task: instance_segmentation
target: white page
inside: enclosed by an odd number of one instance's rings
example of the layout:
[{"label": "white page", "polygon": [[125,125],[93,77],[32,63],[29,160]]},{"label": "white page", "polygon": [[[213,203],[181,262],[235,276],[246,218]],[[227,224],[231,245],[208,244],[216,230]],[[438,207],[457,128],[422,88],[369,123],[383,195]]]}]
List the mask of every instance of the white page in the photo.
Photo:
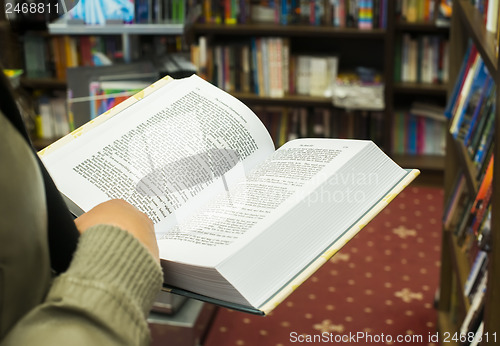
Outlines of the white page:
[{"label": "white page", "polygon": [[[258,118],[242,103],[226,93],[196,76],[171,82],[59,149],[44,155],[42,159],[60,191],[85,211],[100,203],[113,198],[124,198],[152,217],[157,233],[168,228],[197,208],[214,194],[243,179],[246,172],[275,149],[268,132]],[[208,165],[202,161],[208,159]]]},{"label": "white page", "polygon": [[[367,141],[338,140],[334,139],[299,139],[287,143],[277,151],[267,160],[257,166],[248,179],[238,184],[227,194],[220,195],[207,205],[196,215],[159,238],[160,258],[171,261],[204,266],[214,266],[249,242],[303,199],[311,192],[330,177],[331,173],[337,170],[371,142]],[[324,174],[327,167],[329,174]]]}]

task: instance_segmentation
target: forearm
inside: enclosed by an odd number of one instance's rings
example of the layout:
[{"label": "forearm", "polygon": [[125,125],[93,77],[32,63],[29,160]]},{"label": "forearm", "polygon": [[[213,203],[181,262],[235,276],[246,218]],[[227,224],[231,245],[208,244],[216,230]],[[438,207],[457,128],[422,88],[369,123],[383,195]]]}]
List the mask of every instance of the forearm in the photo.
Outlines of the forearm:
[{"label": "forearm", "polygon": [[82,234],[75,256],[68,271],[56,278],[43,304],[36,308],[23,318],[5,340],[7,345],[31,344],[44,345],[62,344],[81,345],[97,344],[102,345],[140,345],[149,343],[149,332],[145,317],[161,285],[162,279],[161,268],[145,247],[130,234],[116,227],[99,225],[91,228]]}]

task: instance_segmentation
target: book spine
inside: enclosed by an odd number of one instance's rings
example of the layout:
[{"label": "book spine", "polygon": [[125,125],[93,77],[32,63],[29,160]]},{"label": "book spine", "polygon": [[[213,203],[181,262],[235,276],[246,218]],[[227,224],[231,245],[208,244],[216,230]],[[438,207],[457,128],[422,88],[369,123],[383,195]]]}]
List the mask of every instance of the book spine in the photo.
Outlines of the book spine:
[{"label": "book spine", "polygon": [[449,119],[451,119],[453,115],[453,109],[456,102],[459,96],[460,91],[462,83],[460,82],[464,80],[464,77],[467,71],[467,63],[471,54],[474,54],[473,50],[474,50],[472,43],[469,43],[463,60],[460,69],[459,73],[457,77],[457,81],[454,86],[450,96],[448,99],[444,114]]}]

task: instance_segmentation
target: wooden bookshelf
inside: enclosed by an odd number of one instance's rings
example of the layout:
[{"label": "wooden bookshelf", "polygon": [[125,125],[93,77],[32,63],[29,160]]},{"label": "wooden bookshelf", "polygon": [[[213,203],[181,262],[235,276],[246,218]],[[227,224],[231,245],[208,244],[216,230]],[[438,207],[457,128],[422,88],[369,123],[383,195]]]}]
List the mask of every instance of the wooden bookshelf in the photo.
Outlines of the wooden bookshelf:
[{"label": "wooden bookshelf", "polygon": [[[498,86],[500,79],[495,35],[486,31],[483,17],[475,7],[467,0],[454,0],[453,5],[453,14],[451,26],[450,51],[453,52],[450,63],[450,75],[452,83],[457,78],[463,57],[466,51],[469,38],[473,42],[496,84],[496,101],[500,100],[500,92]],[[443,235],[443,241],[439,309],[439,328],[440,334],[447,332],[455,332],[460,326],[464,316],[470,308],[469,300],[463,297],[463,289],[470,271],[471,259],[460,249],[454,236],[450,230],[444,230]],[[488,280],[485,299],[485,308],[483,317],[484,325],[483,337],[488,336],[488,340],[483,340],[482,345],[493,345],[498,343],[500,336],[500,283],[500,188],[500,165],[495,161],[492,185],[493,189],[491,205],[491,249],[488,254]],[[447,144],[447,151],[445,161],[445,200],[453,191],[453,182],[454,176],[459,169],[465,173],[469,196],[475,196],[479,183],[475,167],[466,151],[464,145],[453,139],[450,134]],[[457,298],[463,307],[463,313],[452,313],[450,301]],[[498,134],[500,130],[500,110],[496,106],[495,115],[495,126],[494,131]],[[494,157],[500,157],[500,146],[495,145],[493,152]],[[449,283],[452,276],[457,277],[457,284]],[[457,323],[452,322],[457,319]]]},{"label": "wooden bookshelf", "polygon": [[[437,34],[447,36],[449,28],[436,26],[434,22],[416,23],[407,23],[396,20],[395,15],[396,2],[390,1],[387,8],[387,24],[385,28],[366,30],[355,28],[343,28],[325,25],[292,24],[284,25],[273,23],[218,24],[210,23],[196,23],[189,25],[186,29],[188,43],[195,43],[198,37],[204,35],[211,46],[219,42],[232,41],[238,42],[238,39],[247,39],[251,37],[284,37],[290,39],[293,53],[316,54],[337,54],[340,58],[340,63],[346,69],[345,65],[374,67],[382,72],[385,86],[384,139],[386,149],[390,152],[392,135],[394,103],[399,96],[412,97],[416,96],[438,98],[442,104],[447,99],[447,84],[401,83],[394,83],[394,62],[396,33],[404,31],[411,31],[420,34]],[[232,94],[250,106],[265,105],[292,107],[332,107],[332,101],[326,98],[319,98],[295,95],[288,95],[282,98],[273,98],[232,92]],[[444,167],[444,160],[442,156],[436,155],[399,155],[390,153],[395,160],[405,166],[442,174]]]},{"label": "wooden bookshelf", "polygon": [[453,139],[453,143],[457,146],[457,154],[460,161],[461,167],[464,173],[467,184],[471,195],[477,194],[478,189],[477,172],[475,167],[465,147],[462,142]]},{"label": "wooden bookshelf", "polygon": [[457,243],[456,237],[455,237],[450,234],[448,238],[448,246],[450,247],[450,251],[451,261],[453,266],[453,270],[456,276],[459,286],[458,292],[460,299],[458,299],[460,305],[465,312],[470,308],[470,302],[464,296],[464,289],[467,278],[471,268],[470,264],[467,259],[463,252]]},{"label": "wooden bookshelf", "polygon": [[[395,123],[396,114],[395,110],[402,111],[410,109],[409,105],[413,102],[428,102],[444,106],[446,102],[448,93],[448,87],[447,83],[432,83],[416,82],[396,81],[396,75],[393,67],[387,71],[389,75],[387,86],[387,103],[388,107],[387,112],[391,123]],[[424,21],[408,22],[402,19],[396,18],[390,31],[392,36],[391,40],[393,47],[390,54],[391,58],[391,65],[396,65],[398,61],[395,61],[396,49],[401,49],[401,40],[403,35],[409,34],[413,37],[430,36],[448,37],[449,33],[449,27],[445,26],[438,26],[433,18]],[[439,155],[403,155],[395,153],[391,155],[396,161],[404,166],[409,167],[412,165],[419,168],[423,171],[440,172],[444,171],[444,157]]]},{"label": "wooden bookshelf", "polygon": [[210,24],[196,23],[187,28],[187,32],[192,31],[192,33],[203,33],[207,35],[223,35],[227,36],[231,35],[236,36],[248,35],[261,36],[268,36],[270,35],[284,37],[311,37],[315,38],[322,37],[347,38],[362,39],[360,38],[379,39],[386,39],[386,29],[375,29],[365,30],[354,28],[339,28],[331,26],[319,25],[319,26],[300,24],[283,25],[271,23],[228,24]]},{"label": "wooden bookshelf", "polygon": [[117,24],[95,25],[90,25],[71,23],[64,20],[59,20],[55,22],[48,24],[48,29],[51,35],[134,35],[182,35],[184,30],[184,24],[180,23],[166,23],[144,24]]},{"label": "wooden bookshelf", "polygon": [[401,21],[400,20],[395,22],[395,29],[399,31],[408,31],[424,33],[440,33],[447,34],[449,30],[449,26],[438,26],[432,21],[411,22]]},{"label": "wooden bookshelf", "polygon": [[444,170],[445,165],[444,162],[444,157],[439,155],[409,155],[393,154],[392,157],[396,163],[398,163],[401,167],[405,168],[418,167],[423,170],[431,170],[440,171]]},{"label": "wooden bookshelf", "polygon": [[472,39],[482,58],[496,82],[498,82],[498,60],[496,52],[496,41],[495,34],[486,31],[485,27],[481,24],[485,21],[479,12],[470,2],[462,1],[457,1],[458,5],[454,6],[454,9],[460,17],[469,37]]},{"label": "wooden bookshelf", "polygon": [[66,89],[67,85],[66,80],[60,80],[53,78],[27,78],[23,77],[20,82],[23,87],[31,89]]},{"label": "wooden bookshelf", "polygon": [[[457,326],[451,322],[450,314],[446,312],[439,311],[438,314],[437,326],[439,330],[454,331],[451,333],[453,333],[457,330]],[[458,343],[452,340],[449,341],[451,342],[447,342],[446,345],[453,346],[458,346]],[[444,336],[440,335],[440,339]]]},{"label": "wooden bookshelf", "polygon": [[403,82],[395,83],[393,87],[394,93],[401,94],[426,95],[433,95],[443,97],[445,98],[447,96],[448,88],[448,84],[442,84],[420,83]]}]

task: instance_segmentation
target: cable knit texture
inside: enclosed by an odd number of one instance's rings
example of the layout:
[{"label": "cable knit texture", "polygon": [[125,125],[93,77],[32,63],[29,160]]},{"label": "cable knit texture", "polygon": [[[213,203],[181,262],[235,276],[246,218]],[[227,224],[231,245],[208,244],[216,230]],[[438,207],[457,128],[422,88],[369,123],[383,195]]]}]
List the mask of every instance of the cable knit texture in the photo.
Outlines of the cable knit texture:
[{"label": "cable knit texture", "polygon": [[136,345],[148,343],[149,337],[149,330],[145,318],[161,286],[163,277],[161,268],[146,248],[131,234],[117,227],[108,225],[100,225],[89,228],[82,234],[77,251],[69,269],[55,280],[46,301],[72,305],[76,307],[81,306],[92,313],[95,320],[106,320],[114,331],[124,339]]}]

